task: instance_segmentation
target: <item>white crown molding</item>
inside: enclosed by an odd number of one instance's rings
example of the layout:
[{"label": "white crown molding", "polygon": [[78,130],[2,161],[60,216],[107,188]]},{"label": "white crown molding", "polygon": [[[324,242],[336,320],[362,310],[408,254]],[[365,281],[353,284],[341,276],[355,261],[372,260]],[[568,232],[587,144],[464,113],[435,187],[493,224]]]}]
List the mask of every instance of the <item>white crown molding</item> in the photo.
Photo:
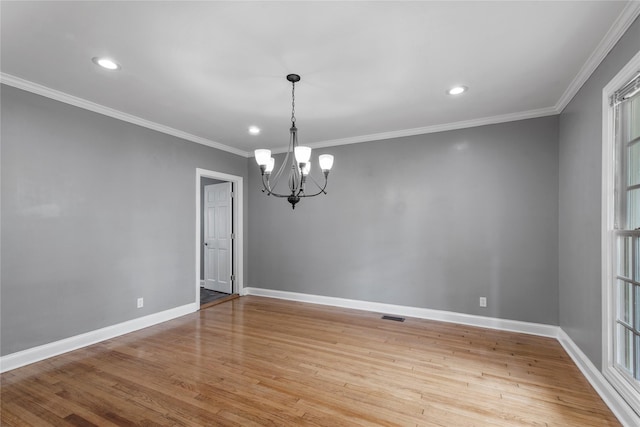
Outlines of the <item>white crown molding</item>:
[{"label": "white crown molding", "polygon": [[[225,151],[244,157],[249,158],[254,156],[253,152],[248,152],[213,141],[173,128],[104,106],[39,84],[5,73],[0,73],[0,82],[8,85],[81,108],[121,120],[177,137],[186,140]],[[408,129],[330,140],[315,142],[307,145],[313,148],[319,148],[352,144],[441,132],[488,125],[560,114],[556,107],[547,107],[539,109],[475,119],[417,128]],[[287,147],[272,149],[273,154],[283,153],[287,151]]]},{"label": "white crown molding", "polygon": [[[314,142],[307,145],[313,148],[320,148],[368,142],[441,132],[528,119],[560,114],[566,106],[576,94],[635,20],[640,14],[640,1],[634,0],[628,3],[609,30],[554,106],[520,112],[430,126],[329,140]],[[253,157],[253,152],[245,151],[173,128],[135,116],[32,82],[4,73],[0,73],[0,82],[24,90],[98,113],[200,144],[232,153],[246,158]],[[287,147],[280,147],[271,150],[275,154],[287,152]]]},{"label": "white crown molding", "polygon": [[[534,110],[512,113],[469,120],[409,129],[372,134],[339,139],[322,141],[305,144],[313,148],[320,148],[376,141],[397,138],[455,130],[509,122],[542,117],[559,114],[555,107],[547,107]],[[275,154],[287,152],[287,146],[271,150]],[[252,152],[249,156],[253,156]]]},{"label": "white crown molding", "polygon": [[0,357],[0,373],[8,371],[58,355],[97,343],[109,339],[164,322],[196,311],[200,308],[194,303],[193,303],[149,315],[68,338],[28,349]]},{"label": "white crown molding", "polygon": [[560,98],[554,107],[558,114],[561,113],[600,64],[640,14],[640,1],[635,0],[628,3],[604,37],[565,91]]},{"label": "white crown molding", "polygon": [[559,333],[557,339],[585,377],[618,419],[625,427],[632,427],[640,425],[640,418],[615,390],[602,374],[563,330],[559,328]]},{"label": "white crown molding", "polygon": [[185,140],[214,148],[244,157],[249,157],[249,153],[245,151],[232,147],[167,126],[154,122],[95,103],[51,88],[5,73],[0,73],[0,82],[7,85],[49,98],[110,117],[180,138]]},{"label": "white crown molding", "polygon": [[244,287],[244,295],[250,295],[317,304],[389,314],[405,316],[487,328],[557,338],[559,329],[557,326],[474,315],[416,307],[341,298],[300,293],[252,287]]}]

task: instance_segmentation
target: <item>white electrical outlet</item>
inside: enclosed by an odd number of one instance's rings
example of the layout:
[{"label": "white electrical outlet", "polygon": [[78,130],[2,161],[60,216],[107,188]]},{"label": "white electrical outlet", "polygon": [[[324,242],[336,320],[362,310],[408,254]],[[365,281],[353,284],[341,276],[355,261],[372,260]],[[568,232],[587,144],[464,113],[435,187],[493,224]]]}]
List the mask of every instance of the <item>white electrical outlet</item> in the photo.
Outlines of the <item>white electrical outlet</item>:
[{"label": "white electrical outlet", "polygon": [[144,304],[143,298],[138,298],[137,301],[137,308],[142,308]]},{"label": "white electrical outlet", "polygon": [[487,298],[485,297],[480,297],[479,299],[479,303],[480,307],[487,307]]}]

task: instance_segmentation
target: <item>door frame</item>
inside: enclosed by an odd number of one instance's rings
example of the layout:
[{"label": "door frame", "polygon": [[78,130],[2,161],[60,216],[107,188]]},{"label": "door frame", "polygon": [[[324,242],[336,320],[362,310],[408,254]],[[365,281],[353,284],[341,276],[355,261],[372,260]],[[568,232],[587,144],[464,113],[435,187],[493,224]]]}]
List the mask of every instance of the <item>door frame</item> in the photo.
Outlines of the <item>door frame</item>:
[{"label": "door frame", "polygon": [[244,262],[243,255],[244,251],[243,212],[243,177],[204,169],[200,168],[196,168],[196,225],[195,229],[196,233],[195,291],[195,304],[199,309],[200,303],[200,278],[201,254],[200,250],[203,243],[200,235],[201,219],[201,178],[210,178],[225,181],[232,182],[234,195],[232,199],[233,212],[232,221],[235,238],[233,244],[233,259],[232,266],[235,277],[232,287],[233,294],[243,295],[244,284],[243,269]]}]

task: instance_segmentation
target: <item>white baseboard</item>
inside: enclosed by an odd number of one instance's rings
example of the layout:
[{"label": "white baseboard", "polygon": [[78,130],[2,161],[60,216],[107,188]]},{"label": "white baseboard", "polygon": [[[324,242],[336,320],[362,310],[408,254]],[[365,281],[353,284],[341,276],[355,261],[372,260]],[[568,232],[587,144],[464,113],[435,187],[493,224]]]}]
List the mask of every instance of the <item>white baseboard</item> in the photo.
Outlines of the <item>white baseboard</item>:
[{"label": "white baseboard", "polygon": [[200,280],[200,287],[204,287],[205,286],[205,282],[204,280]]},{"label": "white baseboard", "polygon": [[179,317],[196,311],[200,308],[194,303],[185,305],[142,317],[82,334],[7,355],[0,358],[0,373],[14,369],[74,350],[141,329]]},{"label": "white baseboard", "polygon": [[523,333],[541,336],[557,338],[559,330],[558,326],[496,318],[423,308],[341,298],[259,288],[245,287],[245,295],[253,295],[325,305],[347,308],[426,319],[508,331]]},{"label": "white baseboard", "polygon": [[635,427],[640,426],[640,419],[613,388],[602,374],[563,330],[557,326],[494,318],[437,310],[389,304],[315,295],[251,287],[245,287],[245,295],[253,295],[325,305],[413,317],[468,325],[556,338],[589,382],[618,419],[626,427]]},{"label": "white baseboard", "polygon": [[622,424],[626,427],[635,427],[640,426],[640,418],[633,410],[615,390],[603,375],[564,331],[561,328],[557,339],[589,382],[607,405]]}]

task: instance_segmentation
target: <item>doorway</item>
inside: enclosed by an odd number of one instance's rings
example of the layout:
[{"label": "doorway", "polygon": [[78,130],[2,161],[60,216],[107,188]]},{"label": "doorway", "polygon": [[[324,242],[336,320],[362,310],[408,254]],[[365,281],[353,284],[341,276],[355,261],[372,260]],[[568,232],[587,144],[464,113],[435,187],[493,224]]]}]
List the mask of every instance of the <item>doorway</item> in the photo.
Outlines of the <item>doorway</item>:
[{"label": "doorway", "polygon": [[196,173],[196,294],[195,300],[197,307],[204,308],[221,301],[236,297],[242,294],[243,286],[243,177],[197,168]]}]

